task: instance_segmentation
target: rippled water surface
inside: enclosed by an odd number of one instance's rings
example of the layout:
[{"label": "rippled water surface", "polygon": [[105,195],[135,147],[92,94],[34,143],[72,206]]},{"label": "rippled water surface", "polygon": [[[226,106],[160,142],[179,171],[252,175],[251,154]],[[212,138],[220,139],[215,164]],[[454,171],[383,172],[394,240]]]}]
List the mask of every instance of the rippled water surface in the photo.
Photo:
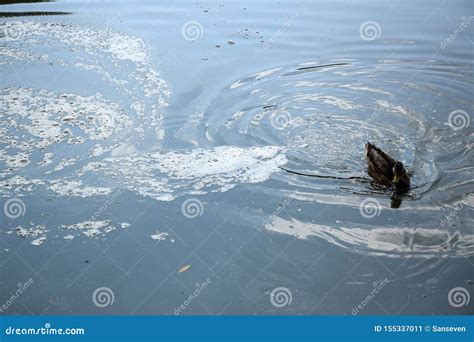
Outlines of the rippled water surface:
[{"label": "rippled water surface", "polygon": [[[4,302],[28,281],[27,290],[8,304],[5,313],[16,314],[474,314],[473,304],[453,305],[450,290],[460,286],[474,297],[473,158],[473,28],[472,5],[468,1],[399,3],[291,2],[138,2],[62,1],[1,5],[0,58],[1,86],[0,129],[0,192],[3,207],[0,236],[0,294]],[[398,200],[368,177],[363,149],[368,140],[403,162],[411,177],[411,190]]]}]

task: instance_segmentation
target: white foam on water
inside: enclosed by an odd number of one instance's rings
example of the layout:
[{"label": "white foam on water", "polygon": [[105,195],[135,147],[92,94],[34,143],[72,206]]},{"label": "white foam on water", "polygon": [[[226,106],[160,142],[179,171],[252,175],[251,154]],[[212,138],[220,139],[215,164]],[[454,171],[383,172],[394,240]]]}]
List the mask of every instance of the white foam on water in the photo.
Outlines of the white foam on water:
[{"label": "white foam on water", "polygon": [[90,163],[77,172],[86,178],[91,174],[97,174],[96,178],[122,185],[129,190],[157,200],[170,201],[181,195],[192,194],[204,194],[210,192],[222,192],[230,190],[238,184],[249,183],[259,183],[268,179],[272,173],[277,172],[279,166],[286,163],[286,159],[283,149],[273,146],[243,148],[231,146],[220,146],[215,148],[165,152],[158,152],[146,154],[133,153],[126,149],[123,153],[97,162]]},{"label": "white foam on water", "polygon": [[[74,174],[55,179],[29,179],[19,176],[15,176],[0,182],[2,194],[6,196],[32,191],[38,187],[43,187],[60,196],[77,197],[106,196],[111,194],[117,188],[123,188],[146,197],[150,197],[162,201],[171,201],[180,196],[192,194],[205,194],[211,192],[225,192],[240,184],[253,184],[263,182],[270,178],[271,174],[279,171],[279,166],[284,165],[287,161],[284,149],[274,146],[244,148],[232,146],[222,146],[214,148],[151,153],[145,154],[122,147],[118,148],[112,153],[113,157],[105,158],[97,162],[90,162],[78,170]],[[94,185],[90,184],[93,179]]]},{"label": "white foam on water", "polygon": [[[94,29],[71,24],[24,21],[5,22],[4,30],[19,32],[22,39],[9,39],[6,45],[0,49],[0,55],[6,59],[5,66],[17,70],[22,63],[46,65],[63,78],[67,78],[69,71],[81,71],[87,79],[97,80],[97,75],[106,83],[105,89],[113,88],[135,105],[130,109],[139,108],[133,115],[140,116],[141,120],[134,122],[134,128],[145,133],[147,128],[159,129],[163,115],[162,108],[168,107],[168,99],[171,94],[168,84],[151,65],[145,42],[140,38],[108,30]],[[0,128],[3,132],[6,126],[17,132],[28,131],[32,136],[44,139],[42,147],[50,145],[52,140],[62,135],[57,143],[65,140],[70,144],[81,144],[91,139],[104,139],[123,128],[122,124],[130,126],[131,122],[124,110],[114,103],[105,99],[104,94],[86,94],[88,89],[78,89],[78,93],[63,94],[53,92],[47,89],[23,88],[7,88],[2,96],[2,124]],[[74,129],[63,129],[68,124],[82,129],[87,136],[68,136]],[[16,122],[19,118],[29,120],[32,124]],[[11,131],[5,131],[7,136],[13,135]],[[44,50],[51,51],[49,56]],[[62,59],[54,57],[60,54]],[[15,163],[11,166],[22,166]]]},{"label": "white foam on water", "polygon": [[156,233],[151,235],[150,237],[154,240],[160,241],[164,241],[166,240],[168,235],[170,235],[166,232],[162,232],[156,231]]},{"label": "white foam on water", "polygon": [[31,245],[38,246],[42,245],[47,238],[46,236],[43,236],[39,238],[32,241],[31,240]]},{"label": "white foam on water", "polygon": [[[43,244],[46,240],[47,239],[46,234],[48,231],[44,225],[36,225],[36,226],[32,223],[30,223],[31,227],[26,227],[19,226],[15,228],[16,234],[19,237],[27,239],[30,238],[34,239],[29,243],[34,246],[39,246]],[[8,233],[12,231],[7,232]]]},{"label": "white foam on water", "polygon": [[115,230],[115,226],[113,226],[109,220],[105,220],[101,221],[87,221],[81,222],[74,224],[65,225],[61,225],[60,228],[65,229],[78,231],[88,237],[95,237],[98,235],[104,235],[114,230]]},{"label": "white foam on water", "polygon": [[[153,67],[145,41],[140,38],[107,29],[86,27],[73,24],[26,21],[7,21],[3,29],[20,33],[20,39],[7,39],[6,44],[0,48],[0,54],[4,60],[0,66],[6,72],[47,66],[52,75],[60,75],[62,80],[79,74],[85,78],[72,87],[78,88],[66,93],[47,88],[8,86],[2,90],[0,101],[0,156],[1,196],[21,195],[34,190],[37,186],[45,186],[61,196],[87,197],[108,195],[111,190],[105,187],[97,187],[74,177],[74,172],[91,158],[102,158],[122,141],[132,138],[142,139],[149,131],[154,138],[163,139],[164,135],[161,125],[164,110],[167,106],[171,92],[168,84]],[[86,80],[91,80],[100,87],[102,81],[108,93],[91,92]],[[121,104],[109,99],[110,92],[115,92]]]},{"label": "white foam on water", "polygon": [[[131,119],[125,115],[118,105],[110,101],[105,100],[100,94],[89,96],[83,96],[72,94],[58,94],[44,90],[36,90],[29,88],[16,88],[12,87],[4,90],[2,98],[2,107],[4,111],[0,112],[0,129],[3,133],[0,140],[3,147],[0,151],[0,161],[4,162],[11,172],[29,165],[33,154],[42,154],[41,159],[38,163],[44,166],[51,164],[54,153],[52,150],[58,145],[75,145],[96,140],[101,141],[121,132],[133,124]],[[75,158],[69,158],[59,162],[54,169],[57,171],[76,162]]]},{"label": "white foam on water", "polygon": [[[160,151],[144,154],[131,142],[132,138],[142,140],[150,136],[162,141],[166,134],[160,124],[171,93],[169,85],[152,66],[149,53],[143,40],[126,34],[69,24],[25,21],[6,22],[8,30],[22,30],[22,40],[9,40],[0,52],[5,61],[0,67],[15,70],[24,63],[28,67],[46,66],[66,79],[69,71],[99,85],[103,82],[106,93],[84,87],[83,80],[66,92],[57,89],[10,85],[2,90],[0,120],[0,164],[4,164],[0,169],[0,195],[5,197],[39,191],[63,197],[89,198],[95,196],[108,196],[116,189],[126,189],[139,195],[162,201],[170,201],[185,195],[227,191],[239,184],[264,182],[286,162],[285,151],[276,145],[245,148],[232,146],[173,151]],[[116,227],[109,221],[85,221],[78,223],[58,226],[58,228],[77,231],[88,237],[94,237],[113,231]],[[45,229],[34,236],[31,228],[22,228],[19,234],[36,237],[32,245],[41,245],[46,240]],[[151,237],[159,240],[166,239],[166,233],[157,232]],[[262,77],[275,71],[270,70],[254,77]],[[67,240],[74,239],[74,234],[63,237]],[[110,99],[111,91],[116,93],[115,100]],[[122,223],[121,228],[129,228],[129,223]]]},{"label": "white foam on water", "polygon": [[111,194],[113,190],[109,188],[101,187],[97,187],[87,186],[83,185],[82,181],[78,180],[54,180],[49,183],[54,183],[48,187],[60,196],[82,197],[101,196],[105,196]]},{"label": "white foam on water", "polygon": [[26,228],[21,226],[16,227],[15,229],[17,236],[25,238],[32,237],[34,238],[40,235],[44,235],[47,231],[44,225],[38,225],[34,226],[33,224],[33,227]]}]

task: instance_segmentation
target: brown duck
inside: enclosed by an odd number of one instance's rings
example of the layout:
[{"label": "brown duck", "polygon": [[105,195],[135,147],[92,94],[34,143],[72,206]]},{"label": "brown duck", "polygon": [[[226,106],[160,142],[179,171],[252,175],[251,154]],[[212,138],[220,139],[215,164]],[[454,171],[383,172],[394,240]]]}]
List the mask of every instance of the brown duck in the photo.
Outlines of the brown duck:
[{"label": "brown duck", "polygon": [[368,163],[368,174],[379,183],[385,186],[393,188],[397,194],[401,194],[407,192],[410,188],[410,179],[402,163],[396,160],[369,142],[365,146],[365,152]]}]

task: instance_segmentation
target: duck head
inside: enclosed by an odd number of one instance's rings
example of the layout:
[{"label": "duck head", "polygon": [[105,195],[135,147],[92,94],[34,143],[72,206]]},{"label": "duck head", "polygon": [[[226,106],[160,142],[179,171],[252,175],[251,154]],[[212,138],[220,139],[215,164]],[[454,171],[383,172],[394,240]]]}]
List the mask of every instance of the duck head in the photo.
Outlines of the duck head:
[{"label": "duck head", "polygon": [[397,161],[393,167],[392,169],[393,175],[392,183],[396,188],[405,172],[402,162]]}]

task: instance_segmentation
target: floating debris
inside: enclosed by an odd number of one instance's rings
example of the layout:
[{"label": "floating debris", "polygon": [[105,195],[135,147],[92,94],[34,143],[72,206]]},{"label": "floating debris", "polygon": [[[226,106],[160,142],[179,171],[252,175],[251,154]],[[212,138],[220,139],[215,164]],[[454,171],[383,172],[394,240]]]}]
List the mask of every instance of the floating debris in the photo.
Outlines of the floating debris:
[{"label": "floating debris", "polygon": [[37,236],[45,234],[47,231],[43,225],[37,225],[37,226],[29,228],[24,228],[20,226],[19,226],[15,228],[17,236],[24,238],[33,237],[31,238],[36,238]]},{"label": "floating debris", "polygon": [[42,244],[43,244],[43,242],[47,239],[44,235],[43,237],[41,237],[32,241],[31,244],[32,245],[38,246]]},{"label": "floating debris", "polygon": [[188,265],[182,266],[177,272],[177,273],[181,273],[185,272],[190,269],[191,265],[189,263]]},{"label": "floating debris", "polygon": [[153,240],[164,241],[166,240],[166,238],[169,234],[166,232],[162,232],[156,231],[156,234],[154,234],[150,236]]},{"label": "floating debris", "polygon": [[61,225],[60,227],[64,229],[71,229],[75,230],[80,231],[87,237],[94,237],[98,235],[104,235],[116,229],[112,224],[110,220],[105,220],[103,221],[87,221],[75,224],[67,225]]}]

